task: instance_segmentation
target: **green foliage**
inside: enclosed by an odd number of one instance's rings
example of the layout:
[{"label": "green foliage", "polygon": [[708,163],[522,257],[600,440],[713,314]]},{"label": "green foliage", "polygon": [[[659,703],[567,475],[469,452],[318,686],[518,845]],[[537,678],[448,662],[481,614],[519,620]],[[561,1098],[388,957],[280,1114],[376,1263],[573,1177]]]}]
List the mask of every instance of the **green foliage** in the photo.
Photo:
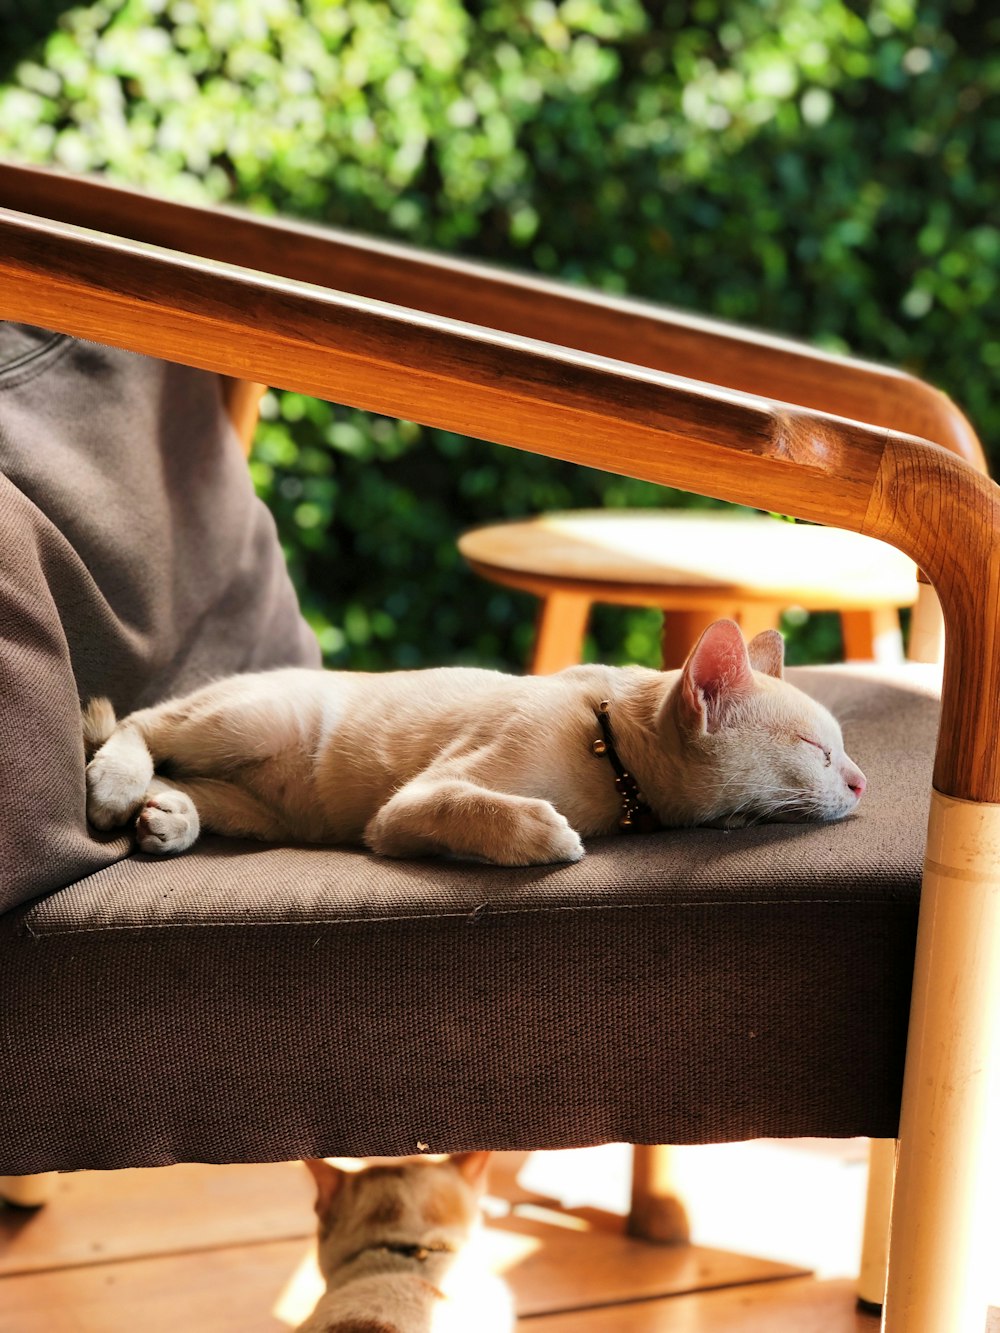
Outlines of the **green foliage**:
[{"label": "green foliage", "polygon": [[[995,317],[1000,236],[1000,18],[988,0],[561,0],[106,0],[68,10],[53,1],[10,23],[0,0],[7,83],[0,85],[0,153],[108,176],[188,200],[224,200],[384,234],[772,328],[910,367],[947,389],[970,413],[987,442],[999,436],[1000,332]],[[252,464],[257,485],[275,512],[293,571],[330,660],[364,667],[471,659],[519,665],[530,636],[531,601],[473,580],[454,553],[456,532],[492,518],[584,505],[689,503],[685,497],[416,426],[283,394],[269,396]],[[596,651],[609,660],[656,658],[656,616],[610,611],[596,618]],[[793,638],[797,653],[833,654],[837,634],[816,618]]]}]

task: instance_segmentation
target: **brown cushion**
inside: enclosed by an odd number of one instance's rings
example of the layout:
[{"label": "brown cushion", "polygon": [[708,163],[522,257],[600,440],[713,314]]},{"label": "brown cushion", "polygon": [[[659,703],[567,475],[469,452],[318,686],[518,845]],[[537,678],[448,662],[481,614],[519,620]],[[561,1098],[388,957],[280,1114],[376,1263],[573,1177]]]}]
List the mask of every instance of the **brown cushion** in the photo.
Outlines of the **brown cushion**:
[{"label": "brown cushion", "polygon": [[0,701],[0,911],[108,865],[129,851],[126,838],[95,839],[86,827],[79,700],[106,693],[123,712],[190,688],[217,674],[283,664],[318,665],[318,648],[297,607],[270,516],[253,492],[238,442],[224,415],[218,376],[0,321]]},{"label": "brown cushion", "polygon": [[836,825],[766,826],[741,831],[691,830],[593,841],[579,865],[517,871],[439,861],[396,862],[352,850],[272,847],[215,839],[172,861],[132,856],[0,921],[0,998],[7,1037],[0,1056],[0,1171],[157,1164],[180,1160],[236,1161],[482,1147],[568,1146],[599,1141],[704,1142],[767,1135],[893,1135],[896,1131],[919,884],[937,713],[932,672],[834,668],[797,672],[793,678],[843,715],[848,747],[871,784],[856,817]]}]

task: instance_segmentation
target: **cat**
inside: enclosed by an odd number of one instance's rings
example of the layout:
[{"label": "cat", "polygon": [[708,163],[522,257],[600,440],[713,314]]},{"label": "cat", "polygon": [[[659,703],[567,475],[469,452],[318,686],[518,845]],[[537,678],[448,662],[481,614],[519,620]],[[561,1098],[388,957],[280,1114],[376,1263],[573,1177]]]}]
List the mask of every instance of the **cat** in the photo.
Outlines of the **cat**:
[{"label": "cat", "polygon": [[201,829],[271,841],[365,844],[376,853],[400,857],[441,854],[513,866],[577,861],[584,853],[582,838],[626,829],[694,825],[736,827],[759,821],[838,820],[854,811],[867,783],[845,751],[839,724],[825,708],[783,680],[783,641],[778,631],[764,631],[747,646],[736,623],[720,619],[706,630],[681,670],[662,672],[637,667],[575,666],[550,676],[521,678],[476,668],[443,668],[375,674],[287,669],[225,678],[180,698],[134,713],[118,724],[107,700],[93,700],[84,711],[89,819],[104,831],[134,820],[139,849],[150,854],[179,853],[193,844]]},{"label": "cat", "polygon": [[349,1173],[320,1158],[306,1161],[317,1186],[316,1209],[319,1221],[318,1260],[327,1287],[309,1318],[299,1326],[298,1333],[510,1333],[515,1322],[509,1291],[488,1269],[480,1249],[478,1221],[489,1152],[473,1152],[455,1155],[444,1162],[410,1158]]}]

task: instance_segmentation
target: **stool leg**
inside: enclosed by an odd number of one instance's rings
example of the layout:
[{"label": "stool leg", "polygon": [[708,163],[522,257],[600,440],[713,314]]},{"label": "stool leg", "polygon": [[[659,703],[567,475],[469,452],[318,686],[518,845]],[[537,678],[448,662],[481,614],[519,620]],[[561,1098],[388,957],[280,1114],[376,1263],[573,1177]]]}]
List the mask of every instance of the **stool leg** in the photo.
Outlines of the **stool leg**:
[{"label": "stool leg", "polygon": [[662,666],[665,671],[681,667],[703,632],[718,619],[727,615],[735,616],[733,611],[708,608],[695,608],[687,610],[664,610],[662,636]]},{"label": "stool leg", "polygon": [[843,611],[841,615],[845,661],[876,661],[887,665],[903,661],[902,640],[898,612],[892,607],[881,607],[868,610]]},{"label": "stool leg", "polygon": [[591,598],[584,594],[559,592],[551,594],[544,599],[539,610],[535,641],[529,668],[531,674],[550,674],[582,661],[584,638],[591,608]]},{"label": "stool leg", "polygon": [[634,1145],[633,1150],[633,1162],[631,1203],[627,1226],[629,1234],[639,1239],[668,1244],[687,1244],[690,1239],[689,1221],[683,1203],[675,1192],[675,1149],[665,1145]]},{"label": "stool leg", "polygon": [[740,609],[736,617],[747,643],[758,634],[766,630],[780,628],[781,612],[779,607],[754,604],[747,604]]},{"label": "stool leg", "polygon": [[869,1148],[869,1171],[860,1270],[857,1292],[859,1309],[871,1312],[881,1311],[885,1292],[891,1204],[895,1170],[896,1144],[895,1139],[872,1139]]}]

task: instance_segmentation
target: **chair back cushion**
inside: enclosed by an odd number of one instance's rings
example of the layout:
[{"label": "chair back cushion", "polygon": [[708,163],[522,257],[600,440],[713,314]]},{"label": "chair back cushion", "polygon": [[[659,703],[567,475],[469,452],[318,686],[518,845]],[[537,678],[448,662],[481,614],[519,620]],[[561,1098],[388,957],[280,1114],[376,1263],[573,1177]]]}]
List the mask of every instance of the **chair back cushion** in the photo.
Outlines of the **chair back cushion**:
[{"label": "chair back cushion", "polygon": [[284,665],[319,666],[317,642],[300,614],[270,515],[253,492],[242,451],[225,414],[218,376],[23,326],[0,322],[0,750],[0,911],[105,867],[131,849],[127,834],[96,836],[86,823],[80,701],[106,694],[121,714],[197,686],[215,676]]}]

